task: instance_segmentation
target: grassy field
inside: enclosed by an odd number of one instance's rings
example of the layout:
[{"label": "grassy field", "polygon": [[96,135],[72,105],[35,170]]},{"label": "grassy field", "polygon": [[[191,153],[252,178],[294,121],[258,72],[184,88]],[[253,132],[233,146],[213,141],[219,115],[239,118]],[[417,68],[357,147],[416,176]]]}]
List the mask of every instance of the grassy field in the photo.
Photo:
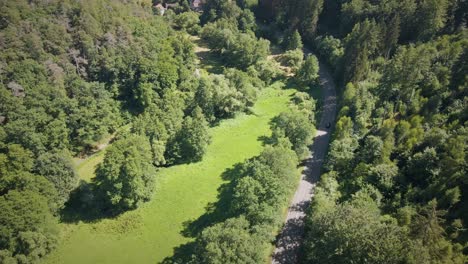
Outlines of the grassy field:
[{"label": "grassy field", "polygon": [[[205,212],[205,208],[208,203],[216,201],[219,187],[223,182],[221,174],[235,164],[259,154],[262,149],[260,137],[267,136],[271,133],[268,123],[274,116],[287,109],[287,104],[294,89],[284,90],[268,88],[263,91],[253,109],[253,114],[247,115],[242,114],[233,119],[223,121],[217,126],[211,129],[213,140],[203,160],[198,163],[180,165],[162,169],[158,173],[158,184],[154,197],[151,201],[135,211],[128,212],[114,219],[105,219],[90,223],[62,224],[62,243],[46,260],[47,263],[156,263],[167,257],[172,255],[174,248],[190,240],[179,233],[184,229],[184,223],[198,218]],[[80,164],[78,171],[83,179],[88,180],[92,177],[93,167],[102,160],[103,150]]]},{"label": "grassy field", "polygon": [[98,164],[102,162],[104,157],[105,151],[105,149],[99,151],[93,155],[85,159],[75,158],[74,157],[74,161],[76,165],[76,171],[82,180],[89,182],[94,176],[94,172]]}]

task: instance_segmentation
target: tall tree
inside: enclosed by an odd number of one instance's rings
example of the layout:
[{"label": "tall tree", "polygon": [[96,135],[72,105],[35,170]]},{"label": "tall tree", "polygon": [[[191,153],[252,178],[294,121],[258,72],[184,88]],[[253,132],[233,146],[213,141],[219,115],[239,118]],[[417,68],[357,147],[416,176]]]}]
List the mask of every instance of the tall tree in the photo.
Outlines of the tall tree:
[{"label": "tall tree", "polygon": [[304,7],[302,11],[301,20],[301,26],[303,33],[307,38],[309,40],[313,40],[316,36],[319,18],[322,11],[323,10],[324,0],[308,0],[304,2]]},{"label": "tall tree", "polygon": [[449,4],[449,0],[424,0],[420,2],[416,15],[417,19],[418,37],[421,39],[426,40],[430,38],[445,26]]},{"label": "tall tree", "polygon": [[200,107],[197,106],[193,111],[191,116],[185,117],[181,129],[174,138],[168,145],[168,154],[171,159],[176,162],[193,162],[200,161],[205,153],[208,146],[211,141],[211,137],[208,129],[209,127],[207,122]]},{"label": "tall tree", "polygon": [[358,23],[355,25],[351,33],[345,38],[345,54],[344,59],[345,75],[344,77],[345,81],[350,81],[357,82],[365,79],[370,70],[370,57],[375,53],[379,38],[379,33],[375,21],[365,20],[364,22]]},{"label": "tall tree", "polygon": [[287,37],[285,45],[286,50],[291,50],[302,49],[303,47],[302,39],[297,29],[296,31],[292,31],[290,35]]},{"label": "tall tree", "polygon": [[99,193],[102,197],[104,201],[104,208],[116,213],[126,210],[137,208],[141,203],[150,199],[153,192],[154,186],[155,171],[151,162],[152,158],[151,150],[147,137],[133,135],[118,140],[111,145],[107,150],[103,161],[96,170],[96,176],[94,180],[98,187]]}]

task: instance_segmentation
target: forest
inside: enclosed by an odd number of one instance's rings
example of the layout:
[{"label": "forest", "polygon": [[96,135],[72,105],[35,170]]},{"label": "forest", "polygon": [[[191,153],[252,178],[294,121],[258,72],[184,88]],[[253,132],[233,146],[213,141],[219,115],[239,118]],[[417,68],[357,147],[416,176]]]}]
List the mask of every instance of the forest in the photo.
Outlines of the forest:
[{"label": "forest", "polygon": [[263,1],[267,13],[263,14],[283,29],[292,32],[297,29],[309,45],[334,71],[335,78],[342,83],[339,112],[323,175],[317,187],[307,219],[306,234],[302,255],[304,263],[466,263],[468,235],[466,227],[468,219],[467,142],[467,98],[468,86],[466,25],[468,8],[466,1],[413,1],[367,1],[363,0],[337,1],[312,0],[308,1]]},{"label": "forest", "polygon": [[[208,203],[209,198],[189,197],[207,208],[205,214],[184,216],[184,230],[169,230],[175,233],[187,233],[186,238],[175,241],[169,253],[161,253],[161,263],[264,263],[269,261],[276,238],[284,223],[285,214],[300,177],[303,161],[309,157],[322,110],[319,76],[319,61],[331,69],[338,88],[338,113],[322,174],[307,212],[304,241],[300,253],[300,263],[468,263],[468,127],[468,40],[467,36],[468,2],[464,0],[222,0],[191,1],[187,0],[153,1],[149,0],[0,0],[0,212],[0,264],[54,263],[47,257],[59,251],[56,263],[66,263],[61,257],[73,234],[81,232],[80,225],[89,225],[92,230],[113,220],[124,221],[123,229],[140,228],[138,218],[127,220],[132,216],[147,213],[152,203],[161,203],[158,196],[172,170],[195,164],[224,164],[225,155],[209,155],[211,146],[223,148],[215,131],[228,122],[239,123],[245,117],[261,116],[256,111],[286,90],[284,107],[274,103],[269,109],[271,115],[255,142],[262,141],[255,150],[226,164],[216,176],[220,184],[211,186],[217,200]],[[79,162],[100,154],[103,160],[90,169],[93,178],[85,180],[78,171]],[[223,135],[227,140],[245,132],[232,129]],[[94,248],[96,254],[114,254]],[[186,181],[193,176],[187,169]],[[176,194],[166,199],[179,200]],[[316,55],[305,55],[309,49]]]}]

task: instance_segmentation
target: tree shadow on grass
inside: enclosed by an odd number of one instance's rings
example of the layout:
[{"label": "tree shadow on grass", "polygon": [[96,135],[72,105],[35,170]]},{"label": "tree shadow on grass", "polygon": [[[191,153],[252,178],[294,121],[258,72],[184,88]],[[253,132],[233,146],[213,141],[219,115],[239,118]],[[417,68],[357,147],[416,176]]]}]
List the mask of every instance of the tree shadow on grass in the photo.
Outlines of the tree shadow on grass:
[{"label": "tree shadow on grass", "polygon": [[81,180],[78,187],[70,194],[70,197],[64,208],[60,212],[60,221],[66,223],[75,223],[82,222],[91,223],[108,218],[114,218],[124,212],[117,212],[105,207],[102,203],[96,190],[96,184],[92,182],[91,183]]},{"label": "tree shadow on grass", "polygon": [[275,141],[273,137],[269,136],[268,136],[263,135],[258,137],[258,142],[259,140],[262,144],[262,146],[270,145],[274,143],[275,143]]},{"label": "tree shadow on grass", "polygon": [[179,246],[174,249],[174,253],[171,257],[167,257],[159,263],[162,264],[179,264],[198,263],[194,261],[195,257],[196,250],[197,250],[195,241],[193,241]]},{"label": "tree shadow on grass", "polygon": [[[230,209],[235,181],[241,175],[245,174],[243,163],[236,163],[233,167],[226,170],[221,175],[224,180],[229,181],[218,188],[218,200],[213,203],[209,203],[206,207],[206,212],[201,216],[198,219],[187,221],[183,224],[185,228],[180,232],[184,237],[191,238],[196,238],[205,228],[224,221],[229,218],[236,216]],[[173,255],[164,259],[161,264],[190,263],[196,255],[196,242],[194,241],[182,245],[174,249]]]}]

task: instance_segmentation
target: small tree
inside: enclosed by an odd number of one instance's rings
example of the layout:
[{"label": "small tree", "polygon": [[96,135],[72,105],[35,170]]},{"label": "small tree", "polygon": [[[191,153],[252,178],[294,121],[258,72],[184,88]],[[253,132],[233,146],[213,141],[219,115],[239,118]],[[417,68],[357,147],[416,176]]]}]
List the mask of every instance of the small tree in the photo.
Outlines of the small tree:
[{"label": "small tree", "polygon": [[178,161],[189,162],[200,161],[206,151],[211,139],[208,129],[209,129],[208,122],[206,121],[201,108],[197,106],[194,110],[191,116],[185,118],[181,129],[173,140],[168,145],[168,154],[173,161],[178,162]]},{"label": "small tree", "polygon": [[285,46],[286,50],[289,50],[302,49],[303,47],[302,39],[298,31],[296,30],[292,32],[290,36],[289,35],[286,41],[286,45]]},{"label": "small tree", "polygon": [[273,119],[272,125],[272,129],[275,137],[279,138],[283,136],[287,137],[292,144],[294,150],[300,159],[307,157],[308,153],[308,146],[312,144],[315,133],[316,132],[314,127],[307,116],[301,112],[297,111],[290,111],[292,112],[282,113]]},{"label": "small tree", "polygon": [[295,72],[301,67],[304,60],[304,54],[301,49],[296,49],[294,50],[289,50],[284,53],[285,54],[281,56],[281,63],[282,63],[287,66],[292,68],[292,71]]},{"label": "small tree", "polygon": [[152,158],[151,148],[146,137],[141,136],[132,135],[118,140],[108,148],[103,162],[97,167],[95,180],[105,203],[105,206],[109,206],[111,211],[116,212],[137,208],[141,203],[150,199],[153,191],[154,179],[154,169],[151,162]]},{"label": "small tree", "polygon": [[319,75],[318,76],[319,68],[319,63],[317,57],[313,55],[309,55],[306,59],[302,66],[299,70],[296,77],[297,79],[302,85],[310,87],[311,86],[317,84]]}]

